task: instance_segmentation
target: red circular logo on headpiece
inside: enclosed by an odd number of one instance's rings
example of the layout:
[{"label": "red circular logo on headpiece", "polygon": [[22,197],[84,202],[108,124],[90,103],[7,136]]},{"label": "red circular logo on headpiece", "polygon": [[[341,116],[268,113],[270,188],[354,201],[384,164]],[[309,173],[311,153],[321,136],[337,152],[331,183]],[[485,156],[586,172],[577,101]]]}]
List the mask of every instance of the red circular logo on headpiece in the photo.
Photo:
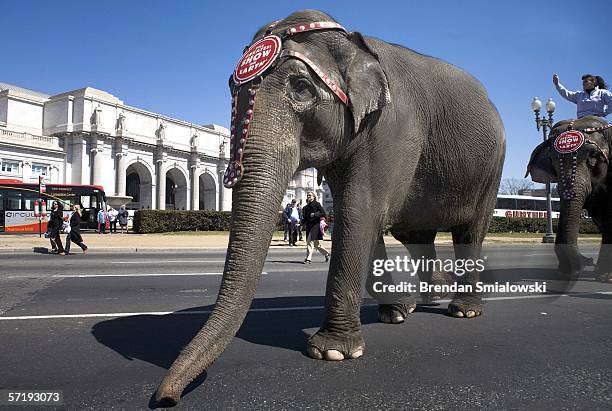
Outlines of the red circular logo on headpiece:
[{"label": "red circular logo on headpiece", "polygon": [[281,41],[279,37],[274,35],[269,35],[251,45],[247,51],[243,55],[236,67],[233,74],[234,80],[237,84],[243,84],[261,75],[277,58],[281,49]]},{"label": "red circular logo on headpiece", "polygon": [[578,150],[585,143],[585,138],[583,134],[579,131],[571,130],[573,131],[567,131],[561,134],[555,139],[554,143],[554,147],[556,151],[563,154],[570,153]]}]

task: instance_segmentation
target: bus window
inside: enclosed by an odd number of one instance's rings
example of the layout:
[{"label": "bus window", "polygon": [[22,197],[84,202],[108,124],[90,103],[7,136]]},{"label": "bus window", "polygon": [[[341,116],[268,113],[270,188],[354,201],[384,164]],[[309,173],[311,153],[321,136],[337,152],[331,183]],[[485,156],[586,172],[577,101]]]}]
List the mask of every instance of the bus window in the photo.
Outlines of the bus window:
[{"label": "bus window", "polygon": [[547,211],[547,201],[545,200],[534,200],[535,202],[535,210],[538,211]]},{"label": "bus window", "polygon": [[522,199],[517,199],[517,209],[520,210],[534,210],[535,208],[535,202],[534,200]]},{"label": "bus window", "polygon": [[23,196],[23,210],[31,211],[34,210],[34,204],[36,201],[40,201],[38,196],[32,193],[24,193]]},{"label": "bus window", "polygon": [[12,194],[6,196],[6,209],[9,210],[21,210],[22,202],[22,197],[21,193],[10,193]]},{"label": "bus window", "polygon": [[516,209],[516,200],[511,198],[498,198],[497,200],[497,204],[496,208],[501,209],[506,209],[511,210]]}]

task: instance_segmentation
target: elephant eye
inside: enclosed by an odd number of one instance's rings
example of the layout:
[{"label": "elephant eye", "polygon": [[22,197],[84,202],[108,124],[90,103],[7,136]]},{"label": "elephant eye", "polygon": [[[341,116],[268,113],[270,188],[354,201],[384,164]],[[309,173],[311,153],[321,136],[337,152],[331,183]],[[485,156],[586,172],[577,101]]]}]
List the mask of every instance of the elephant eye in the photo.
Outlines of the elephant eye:
[{"label": "elephant eye", "polygon": [[316,91],[314,86],[311,81],[304,77],[292,77],[289,82],[290,90],[291,97],[297,101],[302,102],[306,102],[311,100],[316,97]]}]

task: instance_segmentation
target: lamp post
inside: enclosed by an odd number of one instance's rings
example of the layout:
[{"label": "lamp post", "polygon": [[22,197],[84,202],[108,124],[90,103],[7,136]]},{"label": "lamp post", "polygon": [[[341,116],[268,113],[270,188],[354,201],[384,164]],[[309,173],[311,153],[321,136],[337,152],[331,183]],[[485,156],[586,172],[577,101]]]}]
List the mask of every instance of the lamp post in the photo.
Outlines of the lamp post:
[{"label": "lamp post", "polygon": [[[555,103],[550,97],[548,100],[545,107],[548,114],[548,118],[540,117],[540,110],[542,107],[542,102],[535,96],[531,103],[531,107],[535,114],[536,127],[538,131],[542,129],[544,142],[546,142],[548,138],[548,131],[553,127],[553,113],[555,109]],[[546,233],[542,239],[542,243],[555,243],[555,236],[552,229],[552,213],[551,190],[550,181],[546,185],[547,213],[547,229]]]}]

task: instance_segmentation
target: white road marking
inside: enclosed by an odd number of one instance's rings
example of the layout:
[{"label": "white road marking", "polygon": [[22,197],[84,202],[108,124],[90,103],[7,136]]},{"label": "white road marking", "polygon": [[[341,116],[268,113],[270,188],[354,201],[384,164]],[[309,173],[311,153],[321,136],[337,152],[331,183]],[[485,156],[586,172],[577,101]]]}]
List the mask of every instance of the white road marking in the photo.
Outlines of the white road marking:
[{"label": "white road marking", "polygon": [[[196,310],[192,311],[181,311],[177,312],[173,311],[157,312],[135,312],[113,313],[83,314],[44,315],[32,316],[22,316],[6,317],[0,316],[0,321],[19,320],[56,319],[87,318],[114,318],[144,315],[199,315],[212,313],[212,310]],[[526,296],[492,297],[484,298],[485,301],[499,301],[508,300],[531,299],[561,297],[566,297],[580,295],[591,295],[595,294],[608,295],[612,295],[612,290],[605,292],[585,292],[566,294],[524,295]],[[275,312],[324,309],[324,306],[301,306],[299,307],[285,307],[250,309],[249,312]],[[374,307],[378,304],[366,304],[361,307]],[[437,300],[441,303],[447,303],[451,300]]]},{"label": "white road marking", "polygon": [[[130,277],[144,277],[167,276],[216,276],[223,275],[223,272],[202,272],[200,273],[146,273],[124,274],[83,274],[85,275],[70,274],[38,275],[9,276],[7,278],[13,279],[18,278],[30,278],[34,277],[55,278],[102,278],[107,277],[111,278]],[[269,272],[262,272],[262,275],[267,275]]]},{"label": "white road marking", "polygon": [[[518,257],[542,256],[556,256],[554,251],[549,252],[551,253],[538,253],[524,254]],[[597,252],[583,252],[580,254],[587,255],[595,255],[593,256],[600,254]]]},{"label": "white road marking", "polygon": [[178,264],[187,263],[224,263],[226,260],[147,260],[145,261],[111,261],[110,264],[158,264],[162,263],[167,264],[174,263]]}]

